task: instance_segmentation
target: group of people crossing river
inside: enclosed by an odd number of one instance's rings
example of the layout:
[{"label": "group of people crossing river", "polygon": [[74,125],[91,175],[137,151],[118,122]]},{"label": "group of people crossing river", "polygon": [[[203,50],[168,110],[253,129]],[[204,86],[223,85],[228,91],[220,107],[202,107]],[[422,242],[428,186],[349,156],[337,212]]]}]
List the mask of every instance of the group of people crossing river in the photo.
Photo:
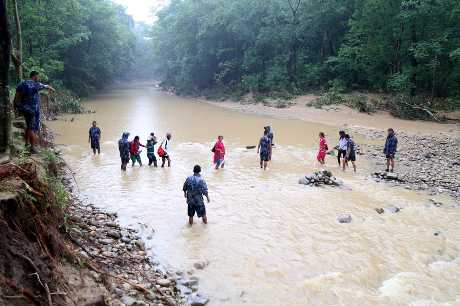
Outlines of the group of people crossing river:
[{"label": "group of people crossing river", "polygon": [[[141,146],[147,149],[148,166],[158,167],[157,158],[155,152],[161,159],[161,168],[165,167],[166,163],[168,167],[171,167],[171,158],[169,150],[169,145],[172,138],[172,134],[168,132],[160,143],[156,152],[155,147],[158,143],[155,133],[151,132],[148,137],[145,145],[141,143],[139,136],[135,136],[132,140],[129,140],[130,132],[124,132],[118,143],[121,162],[121,170],[125,172],[130,161],[133,168],[137,162],[142,167]],[[207,224],[206,209],[203,196],[210,202],[207,186],[205,180],[201,176],[201,165],[195,165],[193,169],[193,175],[187,178],[183,186],[184,197],[187,199],[188,209],[189,224],[193,225],[193,218],[195,214]],[[316,157],[320,165],[325,165],[327,155],[334,155],[337,150],[337,160],[339,166],[344,172],[351,162],[354,172],[356,172],[356,144],[350,135],[341,130],[339,133],[338,144],[330,151],[324,131],[319,133],[319,148]],[[257,152],[260,158],[260,168],[266,170],[268,164],[272,158],[272,152],[274,145],[274,134],[271,126],[265,126],[263,135],[259,140],[257,148]],[[387,160],[387,166],[386,171],[393,172],[395,163],[394,160],[398,142],[394,130],[389,128],[383,152]],[[225,162],[226,149],[223,141],[224,137],[219,135],[211,150],[214,155],[213,162],[216,170],[225,167]],[[89,131],[89,137],[88,141],[94,154],[100,154],[100,149],[101,129],[97,126],[97,122],[93,121]],[[248,146],[248,148],[253,148],[256,146]]]}]

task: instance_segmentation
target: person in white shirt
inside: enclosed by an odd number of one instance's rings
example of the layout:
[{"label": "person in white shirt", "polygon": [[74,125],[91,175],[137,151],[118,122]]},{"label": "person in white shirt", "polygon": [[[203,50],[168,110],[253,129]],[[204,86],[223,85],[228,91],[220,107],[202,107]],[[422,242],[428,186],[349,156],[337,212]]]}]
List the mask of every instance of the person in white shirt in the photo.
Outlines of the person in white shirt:
[{"label": "person in white shirt", "polygon": [[345,136],[346,135],[344,131],[342,129],[339,133],[339,138],[338,145],[334,148],[338,150],[338,160],[339,168],[341,165],[344,170],[345,168],[346,162],[346,158],[348,143],[348,141]]},{"label": "person in white shirt", "polygon": [[161,167],[164,168],[166,160],[168,161],[168,167],[171,167],[171,160],[168,150],[169,152],[169,143],[171,139],[172,135],[168,132],[166,135],[166,138],[162,141],[158,150],[158,154],[162,159],[162,163]]}]

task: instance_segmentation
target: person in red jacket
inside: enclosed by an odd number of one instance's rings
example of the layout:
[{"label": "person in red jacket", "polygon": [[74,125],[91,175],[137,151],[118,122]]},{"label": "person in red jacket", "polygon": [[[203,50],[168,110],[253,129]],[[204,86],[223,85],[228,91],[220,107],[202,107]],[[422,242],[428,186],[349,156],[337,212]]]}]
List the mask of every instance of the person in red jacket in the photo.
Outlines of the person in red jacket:
[{"label": "person in red jacket", "polygon": [[141,146],[144,147],[146,146],[142,144],[141,145],[139,136],[135,136],[134,140],[130,143],[130,154],[133,168],[137,160],[140,166],[142,166],[142,163],[140,155],[141,151],[139,150]]},{"label": "person in red jacket", "polygon": [[216,171],[220,166],[220,168],[224,168],[225,162],[225,147],[223,141],[223,136],[218,136],[218,138],[212,150],[214,154],[213,162],[214,162]]}]

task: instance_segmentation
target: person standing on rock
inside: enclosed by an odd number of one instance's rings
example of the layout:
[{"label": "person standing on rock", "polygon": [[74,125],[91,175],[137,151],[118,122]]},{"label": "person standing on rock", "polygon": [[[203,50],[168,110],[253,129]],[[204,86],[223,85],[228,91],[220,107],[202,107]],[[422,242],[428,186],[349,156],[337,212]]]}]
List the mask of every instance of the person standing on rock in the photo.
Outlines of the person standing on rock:
[{"label": "person standing on rock", "polygon": [[184,197],[187,199],[188,210],[189,224],[193,226],[193,218],[196,212],[198,218],[202,218],[204,224],[207,224],[206,208],[205,207],[203,196],[207,197],[207,202],[210,203],[210,198],[209,198],[207,185],[205,181],[201,176],[201,168],[199,165],[195,165],[193,169],[193,175],[188,177],[185,182],[183,186]]},{"label": "person standing on rock", "polygon": [[215,165],[215,169],[224,168],[225,162],[225,147],[223,141],[223,136],[218,136],[218,138],[212,150],[214,154],[213,161]]},{"label": "person standing on rock", "polygon": [[389,128],[383,152],[386,156],[387,164],[386,172],[392,172],[394,171],[395,161],[395,155],[397,151],[398,140],[393,129]]},{"label": "person standing on rock", "polygon": [[340,132],[339,130],[339,138],[338,145],[334,148],[338,150],[338,161],[339,167],[342,167],[344,171],[345,170],[346,162],[346,158],[345,160],[347,148],[347,141],[345,137],[345,133],[342,129]]},{"label": "person standing on rock", "polygon": [[325,159],[328,149],[329,149],[328,146],[325,136],[326,135],[322,132],[320,132],[319,135],[319,150],[317,154],[317,159],[321,165],[325,165]]},{"label": "person standing on rock", "polygon": [[160,167],[164,168],[166,160],[168,161],[168,167],[171,167],[171,159],[169,153],[169,143],[172,137],[172,134],[168,132],[166,135],[166,137],[161,143],[157,153],[162,159],[162,166]]},{"label": "person standing on rock", "polygon": [[99,153],[100,155],[100,145],[101,131],[99,127],[97,127],[97,122],[93,120],[92,125],[89,130],[89,136],[88,141],[91,145],[91,149],[93,150],[93,154],[95,155],[97,150],[98,155]]},{"label": "person standing on rock", "polygon": [[29,150],[31,154],[36,154],[36,147],[38,140],[38,134],[40,127],[40,91],[46,89],[50,90],[54,92],[55,90],[53,87],[40,83],[39,73],[33,70],[30,74],[30,78],[21,82],[16,89],[16,94],[14,100],[14,107],[24,116],[26,123],[25,142],[26,146],[30,146]]},{"label": "person standing on rock", "polygon": [[130,144],[128,140],[129,134],[127,131],[122,134],[122,138],[118,141],[118,145],[120,154],[121,162],[121,169],[122,171],[126,171],[127,164],[129,163],[130,157]]},{"label": "person standing on rock", "polygon": [[347,141],[347,149],[345,158],[345,162],[343,164],[343,171],[345,171],[345,163],[351,162],[355,173],[356,171],[356,163],[355,165],[356,157],[356,147],[355,143],[348,133],[347,135],[346,133],[345,138]]},{"label": "person standing on rock", "polygon": [[156,169],[157,167],[157,160],[155,154],[155,144],[157,144],[157,139],[153,132],[152,132],[149,137],[147,141],[146,147],[147,149],[147,156],[149,160],[149,166],[151,166],[153,164]]},{"label": "person standing on rock", "polygon": [[269,131],[266,128],[264,131],[264,136],[260,139],[257,150],[257,153],[260,154],[260,168],[262,168],[266,170],[268,163],[270,159],[271,153],[272,148],[270,139],[268,136]]}]

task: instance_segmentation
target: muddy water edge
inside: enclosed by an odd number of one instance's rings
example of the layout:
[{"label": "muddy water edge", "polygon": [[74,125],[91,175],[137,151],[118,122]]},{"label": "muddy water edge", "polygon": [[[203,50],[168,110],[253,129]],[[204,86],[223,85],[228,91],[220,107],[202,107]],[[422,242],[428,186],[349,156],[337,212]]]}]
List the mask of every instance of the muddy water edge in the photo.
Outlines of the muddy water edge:
[{"label": "muddy water edge", "polygon": [[[74,173],[81,195],[99,208],[117,212],[121,225],[135,228],[146,242],[147,253],[156,256],[165,266],[192,274],[200,279],[199,288],[211,298],[209,305],[433,305],[457,305],[460,301],[460,210],[457,199],[443,194],[435,196],[436,206],[432,200],[433,196],[423,191],[408,190],[402,186],[375,182],[369,174],[374,171],[374,165],[358,155],[358,173],[340,172],[334,157],[328,157],[326,168],[345,183],[343,188],[316,188],[299,185],[298,180],[306,174],[319,169],[315,160],[318,132],[325,132],[332,147],[336,143],[337,127],[298,120],[278,119],[255,114],[245,114],[190,100],[167,95],[147,85],[111,89],[84,102],[86,107],[95,110],[94,114],[65,116],[49,124],[56,133],[56,142]],[[126,173],[120,173],[117,142],[123,131],[129,131],[132,137],[139,134],[142,144],[153,130],[161,140],[167,131],[173,134],[171,145],[172,168],[168,169],[155,169],[148,166],[129,168]],[[209,222],[207,226],[197,223],[191,229],[186,223],[186,205],[181,191],[183,182],[197,162],[203,166],[203,175],[207,181],[212,201],[207,207]],[[273,160],[267,172],[258,169],[258,157],[255,150],[247,150],[246,145],[256,145],[264,125],[272,125],[275,133]],[[210,148],[218,134],[223,134],[228,152],[226,170],[216,171],[212,169]],[[102,155],[92,157],[88,142],[88,128],[94,119],[102,129]],[[355,134],[355,140],[365,150],[381,142]],[[337,223],[337,216],[345,213],[352,215],[352,222],[348,224]],[[379,215],[375,208],[383,208],[385,213]],[[146,164],[145,149],[141,157]]]}]

